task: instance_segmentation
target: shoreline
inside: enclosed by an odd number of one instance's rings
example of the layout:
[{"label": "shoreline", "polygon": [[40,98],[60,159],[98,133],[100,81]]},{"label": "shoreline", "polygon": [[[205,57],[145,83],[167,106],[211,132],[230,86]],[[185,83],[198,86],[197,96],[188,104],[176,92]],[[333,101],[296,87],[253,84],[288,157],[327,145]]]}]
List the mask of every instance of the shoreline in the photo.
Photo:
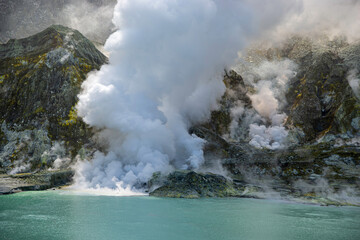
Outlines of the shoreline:
[{"label": "shoreline", "polygon": [[72,178],[74,174],[74,170],[61,170],[57,171],[42,171],[34,173],[23,173],[11,175],[3,174],[0,175],[0,195],[4,195],[11,194],[24,191],[34,191],[47,190],[55,187],[59,187],[68,185],[72,182]]},{"label": "shoreline", "polygon": [[323,202],[319,202],[315,199],[312,201],[308,199],[296,198],[266,198],[245,196],[241,197],[213,197],[191,198],[184,198],[166,197],[162,197],[152,196],[148,194],[136,195],[120,195],[112,194],[114,195],[89,192],[73,190],[66,189],[68,186],[58,186],[58,187],[40,190],[30,190],[18,191],[7,194],[0,194],[0,199],[2,195],[3,196],[14,195],[18,193],[33,192],[48,192],[46,191],[53,192],[51,191],[63,192],[70,195],[89,196],[115,197],[147,197],[151,198],[172,199],[194,200],[215,199],[250,199],[259,200],[280,202],[288,204],[296,204],[316,206],[323,207],[360,207],[360,204],[354,204],[350,203],[342,202],[338,204],[324,204]]},{"label": "shoreline", "polygon": [[221,197],[217,196],[211,197],[207,196],[192,198],[194,197],[178,196],[179,197],[160,196],[152,195],[152,192],[149,193],[145,192],[141,193],[141,192],[134,193],[129,191],[127,192],[116,189],[78,189],[78,190],[71,188],[72,177],[75,173],[71,170],[65,170],[61,171],[48,172],[46,171],[35,173],[31,173],[10,175],[0,174],[0,196],[14,194],[22,192],[41,191],[62,191],[81,195],[98,196],[129,197],[140,197],[171,198],[194,199],[223,199],[227,198],[234,199],[242,198],[268,200],[283,201],[291,203],[324,206],[329,206],[344,207],[348,206],[355,207],[360,207],[360,203],[355,203],[337,199],[333,199],[319,196],[298,196],[286,195],[280,196],[280,192],[269,192],[261,191],[253,192],[249,194],[244,191],[244,195],[230,196],[225,196]]}]

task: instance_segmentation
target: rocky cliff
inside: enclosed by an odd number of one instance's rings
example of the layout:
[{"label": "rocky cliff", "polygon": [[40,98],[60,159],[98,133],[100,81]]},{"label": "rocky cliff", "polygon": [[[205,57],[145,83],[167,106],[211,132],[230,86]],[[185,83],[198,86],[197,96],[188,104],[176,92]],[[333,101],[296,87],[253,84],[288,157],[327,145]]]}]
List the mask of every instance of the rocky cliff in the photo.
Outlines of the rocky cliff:
[{"label": "rocky cliff", "polygon": [[[225,93],[219,101],[219,109],[211,113],[211,119],[207,122],[193,127],[188,130],[207,141],[204,147],[205,165],[196,172],[190,171],[177,171],[167,176],[156,173],[147,186],[152,196],[196,198],[201,197],[269,197],[293,198],[320,202],[324,204],[359,204],[360,180],[360,151],[359,142],[360,118],[359,83],[360,61],[360,42],[350,43],[341,38],[316,41],[307,38],[293,37],[277,47],[267,49],[259,48],[250,49],[233,69],[224,72]],[[74,172],[65,170],[76,160],[90,155],[97,147],[92,140],[94,133],[77,115],[75,107],[82,83],[88,74],[107,62],[107,58],[87,39],[80,32],[61,26],[54,26],[28,38],[10,41],[0,46],[0,170],[12,176],[1,175],[0,182],[10,182],[21,189],[40,189],[60,184],[69,180]],[[41,171],[59,171],[59,181]],[[32,179],[42,179],[35,184]],[[32,173],[23,175],[15,173]]]},{"label": "rocky cliff", "polygon": [[[249,50],[240,65],[225,73],[224,82],[227,89],[220,102],[220,108],[212,113],[210,121],[200,126],[191,127],[190,131],[207,140],[205,147],[206,162],[203,171],[219,169],[217,162],[221,161],[223,169],[219,173],[226,173],[234,181],[230,188],[219,179],[218,183],[229,190],[233,195],[241,196],[293,198],[325,204],[360,204],[360,171],[359,124],[360,117],[359,84],[360,42],[349,44],[342,37],[333,40],[323,39],[318,42],[307,38],[293,37],[279,47],[266,49],[257,48]],[[264,73],[258,70],[264,62],[269,63],[279,62],[284,60],[292,62],[296,67],[296,73],[287,80],[282,94],[270,88],[265,89],[272,92],[277,103],[277,112],[286,116],[278,126],[268,117],[258,114],[254,96],[262,91],[259,82],[266,80],[278,81],[279,76],[264,78]],[[173,181],[175,174],[162,180],[164,185],[151,193],[156,196],[199,197],[204,196],[203,182],[208,181],[206,176],[201,175],[191,178],[180,174],[181,181]],[[249,126],[252,122],[261,125],[263,131],[257,134],[270,135],[269,143],[260,147],[250,143],[254,137]],[[282,128],[286,131],[282,138],[283,146],[273,149],[271,142],[278,141],[271,133]],[[275,73],[276,64],[268,64]]]},{"label": "rocky cliff", "polygon": [[80,91],[82,83],[90,71],[97,69],[108,60],[96,47],[79,32],[62,26],[56,25],[28,38],[14,40],[10,40],[5,44],[0,45],[0,122],[1,126],[0,135],[0,169],[4,172],[10,173],[25,172],[51,168],[57,169],[61,166],[67,167],[75,157],[83,154],[85,145],[90,143],[91,133],[89,128],[78,118],[74,107],[77,101],[77,95]]}]

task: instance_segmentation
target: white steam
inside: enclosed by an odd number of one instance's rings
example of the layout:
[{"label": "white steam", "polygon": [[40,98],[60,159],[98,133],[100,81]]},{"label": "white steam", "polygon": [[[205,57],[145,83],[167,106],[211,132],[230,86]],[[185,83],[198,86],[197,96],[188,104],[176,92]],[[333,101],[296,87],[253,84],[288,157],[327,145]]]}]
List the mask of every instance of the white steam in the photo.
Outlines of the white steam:
[{"label": "white steam", "polygon": [[223,137],[223,138],[231,141],[233,139],[237,139],[239,134],[239,129],[240,131],[243,129],[240,129],[238,121],[239,121],[239,119],[243,117],[246,112],[244,107],[244,103],[243,102],[239,100],[240,101],[235,102],[235,106],[230,109],[230,113],[231,121],[229,127],[229,135],[228,137],[226,133]]},{"label": "white steam", "polygon": [[106,0],[100,1],[97,5],[95,0],[93,4],[88,0],[73,0],[68,3],[64,7],[57,20],[65,25],[80,31],[83,34],[93,40],[101,42],[104,42],[107,36],[112,32],[114,27],[111,22],[115,0]]},{"label": "white steam", "polygon": [[30,163],[23,163],[25,164],[18,165],[13,168],[9,173],[9,175],[11,175],[24,172],[28,171],[32,168],[31,167]]},{"label": "white steam", "polygon": [[119,0],[115,8],[113,22],[119,30],[112,34],[107,41],[105,47],[110,53],[110,64],[103,66],[101,70],[89,76],[83,85],[83,91],[79,96],[78,111],[86,123],[103,130],[100,137],[107,143],[107,153],[97,152],[92,161],[80,162],[77,167],[76,180],[77,186],[85,188],[107,187],[112,188],[125,188],[131,185],[141,189],[141,183],[148,181],[154,171],[169,172],[174,168],[187,169],[195,169],[200,167],[204,160],[202,147],[205,142],[196,136],[188,134],[188,128],[193,124],[200,123],[208,118],[211,110],[217,108],[217,100],[223,94],[225,87],[221,80],[223,69],[236,59],[238,51],[244,46],[245,40],[255,36],[264,27],[270,27],[270,21],[274,24],[280,19],[279,13],[275,20],[271,17],[279,5],[287,9],[293,4],[278,0],[276,5],[268,4],[266,10],[259,12],[258,7],[263,1],[194,0],[190,1],[162,0]]},{"label": "white steam", "polygon": [[345,203],[359,205],[360,201],[360,197],[357,195],[357,191],[353,188],[346,186],[341,187],[339,190],[335,191],[334,186],[333,188],[326,178],[318,177],[313,182],[309,182],[300,179],[293,183],[294,188],[300,190],[304,194],[314,193],[317,196],[328,199],[333,201],[337,201]]},{"label": "white steam", "polygon": [[66,156],[66,151],[63,142],[59,143],[60,142],[55,142],[49,151],[45,151],[42,155],[42,159],[44,160],[49,159],[55,159],[53,162],[53,167],[48,169],[48,170],[52,171],[57,170],[61,170],[59,169],[65,168],[69,166],[71,162],[71,160],[70,158]]},{"label": "white steam", "polygon": [[277,26],[276,31],[272,34],[273,40],[280,41],[292,34],[311,35],[311,36],[318,35],[325,35],[331,37],[342,35],[347,37],[350,41],[359,39],[360,35],[359,29],[360,23],[360,0],[302,0],[301,7],[298,9],[300,13],[298,14],[294,14]]},{"label": "white steam", "polygon": [[[258,65],[253,66],[239,65],[237,71],[243,72],[244,80],[248,86],[254,90],[248,93],[248,95],[252,101],[252,106],[258,114],[258,116],[254,116],[253,112],[246,113],[244,118],[248,118],[248,116],[252,116],[250,120],[246,120],[249,125],[249,130],[250,144],[258,148],[280,149],[284,147],[286,138],[288,133],[283,124],[287,116],[285,113],[281,112],[282,107],[286,104],[285,95],[287,88],[287,84],[288,80],[296,75],[295,71],[297,67],[295,63],[287,59],[280,61],[263,61]],[[235,109],[235,113],[241,113],[243,117],[245,115],[240,111]]]},{"label": "white steam", "polygon": [[359,75],[357,70],[355,69],[354,69],[350,71],[347,77],[348,82],[354,93],[356,97],[360,98],[360,80],[358,76]]}]

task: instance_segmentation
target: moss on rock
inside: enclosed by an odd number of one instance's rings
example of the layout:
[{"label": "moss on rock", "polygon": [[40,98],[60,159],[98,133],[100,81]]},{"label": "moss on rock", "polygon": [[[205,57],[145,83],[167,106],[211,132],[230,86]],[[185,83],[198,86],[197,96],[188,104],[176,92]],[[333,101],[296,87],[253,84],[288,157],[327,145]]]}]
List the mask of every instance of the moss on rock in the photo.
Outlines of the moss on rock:
[{"label": "moss on rock", "polygon": [[[5,124],[8,131],[21,133],[28,130],[35,132],[42,128],[49,140],[45,148],[40,150],[49,152],[55,142],[63,142],[69,155],[72,159],[82,147],[90,142],[92,131],[77,115],[74,107],[78,101],[77,96],[81,89],[81,85],[90,71],[97,69],[103,64],[107,62],[107,58],[87,39],[78,31],[59,25],[54,25],[35,35],[22,39],[12,40],[0,45],[0,123]],[[22,150],[9,152],[3,150],[7,146],[14,145],[13,149],[19,149],[20,142],[13,141],[7,138],[2,130],[0,134],[0,151],[14,157],[10,161],[26,160],[25,155],[28,155],[31,163],[31,169],[44,167],[46,161],[33,158],[26,147]],[[1,161],[3,166],[9,157],[4,157]],[[8,170],[15,167],[6,163]]]},{"label": "moss on rock", "polygon": [[[238,197],[242,195],[244,189],[236,186],[231,180],[227,179],[223,176],[210,173],[197,173],[193,171],[175,171],[167,176],[161,187],[156,189],[149,194],[152,196],[162,197],[183,198],[189,198],[212,197]],[[151,185],[157,184],[154,179],[151,181]]]}]

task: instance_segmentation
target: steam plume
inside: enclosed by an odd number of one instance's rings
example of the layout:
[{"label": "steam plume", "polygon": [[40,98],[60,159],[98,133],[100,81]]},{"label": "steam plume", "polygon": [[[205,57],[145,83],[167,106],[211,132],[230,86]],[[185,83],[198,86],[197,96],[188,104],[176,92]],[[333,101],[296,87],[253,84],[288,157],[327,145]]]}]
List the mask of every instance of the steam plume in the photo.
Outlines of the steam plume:
[{"label": "steam plume", "polygon": [[[259,148],[264,147],[271,149],[276,149],[284,147],[286,138],[288,133],[283,124],[287,114],[281,112],[281,107],[286,104],[285,97],[287,86],[287,81],[296,75],[295,71],[297,67],[295,63],[287,59],[282,61],[272,61],[274,62],[263,61],[259,66],[252,69],[250,74],[246,75],[246,80],[252,84],[256,92],[249,95],[252,101],[252,105],[264,120],[265,124],[252,123],[249,125],[250,143],[252,145]],[[260,79],[254,82],[254,78]]]},{"label": "steam plume", "polygon": [[302,0],[298,14],[294,14],[285,21],[278,25],[277,29],[272,36],[277,40],[281,40],[281,38],[290,34],[298,34],[314,36],[319,35],[325,35],[331,37],[342,35],[347,37],[351,41],[359,39],[360,35],[358,30],[360,25],[360,0]]},{"label": "steam plume", "polygon": [[[278,14],[273,17],[279,6],[283,9],[289,9],[293,4],[286,1],[276,1],[275,5],[261,1],[199,0],[186,1],[166,0],[120,0],[115,8],[113,22],[119,30],[111,35],[104,46],[110,53],[110,64],[103,66],[101,70],[89,76],[83,85],[83,92],[79,95],[78,112],[88,124],[103,130],[101,136],[108,144],[108,153],[97,152],[93,161],[80,162],[77,167],[76,181],[78,186],[87,188],[106,187],[112,188],[134,186],[138,188],[149,179],[154,171],[168,172],[174,168],[187,169],[197,169],[203,162],[203,140],[194,135],[188,135],[188,128],[193,124],[200,123],[208,118],[211,110],[216,108],[218,99],[223,93],[225,88],[221,80],[224,67],[231,65],[237,56],[237,51],[245,46],[246,41],[257,36],[261,29],[275,25],[282,17]],[[258,11],[259,4],[266,6],[265,11]]]}]

